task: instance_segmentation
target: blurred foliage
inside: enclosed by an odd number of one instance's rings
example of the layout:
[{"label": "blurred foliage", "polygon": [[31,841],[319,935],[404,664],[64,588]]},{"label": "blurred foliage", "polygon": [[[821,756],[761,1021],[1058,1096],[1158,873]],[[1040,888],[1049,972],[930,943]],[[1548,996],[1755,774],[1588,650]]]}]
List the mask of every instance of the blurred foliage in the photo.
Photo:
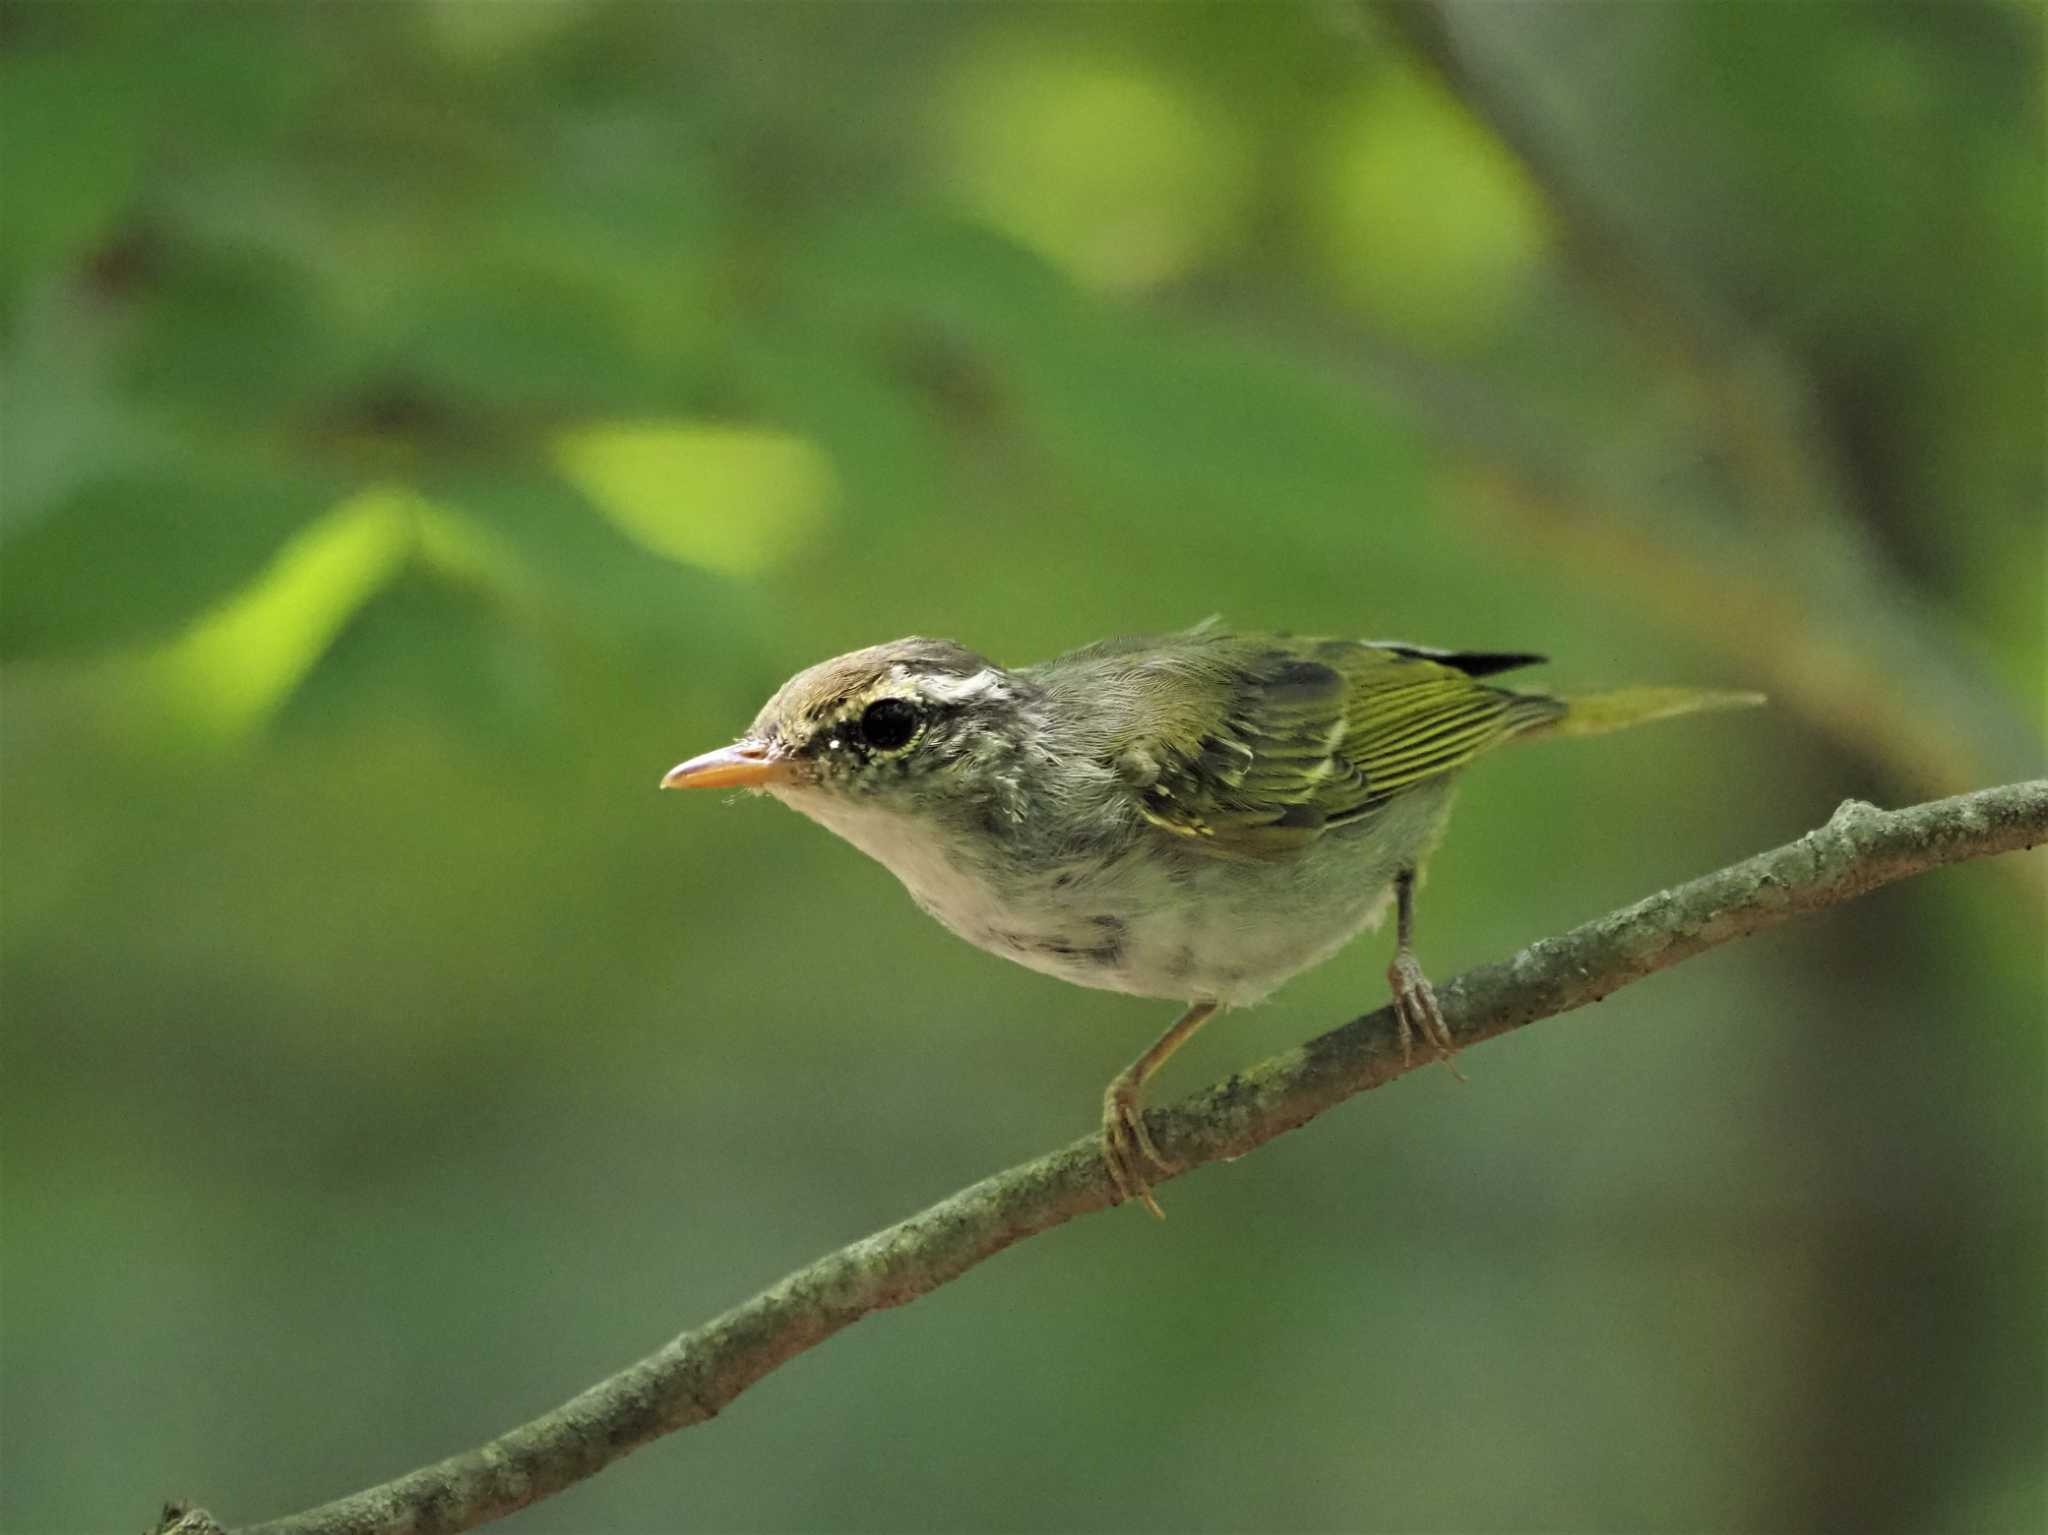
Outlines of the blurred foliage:
[{"label": "blurred foliage", "polygon": [[[0,788],[5,1214],[0,1526],[29,1533],[138,1527],[172,1493],[237,1523],[305,1506],[485,1438],[833,1245],[1090,1124],[1099,1085],[1165,1022],[1148,1004],[1060,987],[950,941],[854,853],[783,813],[657,800],[662,769],[731,735],[790,670],[907,631],[954,635],[1006,661],[1196,618],[1551,653],[1559,686],[1680,681],[1768,688],[1773,711],[1526,754],[1476,773],[1422,905],[1424,956],[1440,975],[1816,824],[1845,793],[1894,801],[2040,771],[2043,704],[2044,191],[2041,15],[2025,5],[780,5],[398,0],[376,6],[23,2],[0,9]],[[2039,856],[1923,880],[1485,1051],[1464,1090],[1422,1078],[1167,1196],[1174,1219],[1086,1221],[793,1365],[721,1419],[521,1518],[542,1529],[2038,1529],[2048,1518]],[[1292,1041],[1376,1000],[1377,939],[1207,1034],[1165,1091]]]}]

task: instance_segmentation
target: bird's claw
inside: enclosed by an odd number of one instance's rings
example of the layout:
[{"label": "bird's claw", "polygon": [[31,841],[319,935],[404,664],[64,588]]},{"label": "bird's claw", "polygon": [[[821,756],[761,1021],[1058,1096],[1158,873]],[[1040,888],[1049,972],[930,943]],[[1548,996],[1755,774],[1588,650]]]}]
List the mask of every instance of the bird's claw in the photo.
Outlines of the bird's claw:
[{"label": "bird's claw", "polygon": [[1413,954],[1404,950],[1397,954],[1388,971],[1404,1067],[1411,1062],[1413,1037],[1418,1032],[1459,1082],[1466,1079],[1455,1063],[1456,1046],[1444,1019],[1434,990]]},{"label": "bird's claw", "polygon": [[1117,1191],[1120,1203],[1134,1199],[1144,1204],[1156,1218],[1164,1219],[1164,1212],[1154,1198],[1142,1165],[1148,1163],[1162,1175],[1171,1176],[1180,1168],[1160,1152],[1147,1129],[1136,1084],[1118,1078],[1105,1093],[1102,1126],[1102,1157],[1111,1181]]}]

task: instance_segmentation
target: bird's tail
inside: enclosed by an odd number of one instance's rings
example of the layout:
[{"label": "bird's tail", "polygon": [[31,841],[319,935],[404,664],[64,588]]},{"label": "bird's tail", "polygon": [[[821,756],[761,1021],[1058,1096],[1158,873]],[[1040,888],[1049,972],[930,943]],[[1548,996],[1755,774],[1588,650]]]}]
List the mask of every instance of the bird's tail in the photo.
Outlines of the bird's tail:
[{"label": "bird's tail", "polygon": [[1699,712],[1760,706],[1767,701],[1763,693],[1675,687],[1639,686],[1574,696],[1568,695],[1556,700],[1564,705],[1564,712],[1530,732],[1547,735],[1586,736],[1603,734],[1674,716]]}]

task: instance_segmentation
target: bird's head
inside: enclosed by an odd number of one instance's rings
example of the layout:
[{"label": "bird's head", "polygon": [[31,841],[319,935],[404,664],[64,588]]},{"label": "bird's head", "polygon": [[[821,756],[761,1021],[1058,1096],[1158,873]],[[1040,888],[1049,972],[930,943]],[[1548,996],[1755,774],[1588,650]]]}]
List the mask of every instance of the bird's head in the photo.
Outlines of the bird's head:
[{"label": "bird's head", "polygon": [[1012,757],[1025,729],[1024,714],[1033,690],[1021,679],[952,641],[912,637],[842,655],[797,673],[769,699],[746,732],[733,744],[683,762],[663,777],[662,788],[735,787],[770,791],[800,808],[822,796],[907,810],[973,796],[1000,763]]}]

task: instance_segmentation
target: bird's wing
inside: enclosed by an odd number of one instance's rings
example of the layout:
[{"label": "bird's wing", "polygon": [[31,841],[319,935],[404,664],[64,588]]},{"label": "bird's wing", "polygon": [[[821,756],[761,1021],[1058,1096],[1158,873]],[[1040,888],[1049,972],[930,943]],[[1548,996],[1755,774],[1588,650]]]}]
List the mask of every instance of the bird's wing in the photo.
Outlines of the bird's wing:
[{"label": "bird's wing", "polygon": [[1453,771],[1509,735],[1560,718],[1565,706],[1555,699],[1490,687],[1478,678],[1540,657],[1436,652],[1412,646],[1331,640],[1232,640],[1229,653],[1189,660],[1194,677],[1181,679],[1172,713],[1156,730],[1135,732],[1115,760],[1147,821],[1222,857],[1283,858],[1337,825],[1369,815],[1404,789]]}]

